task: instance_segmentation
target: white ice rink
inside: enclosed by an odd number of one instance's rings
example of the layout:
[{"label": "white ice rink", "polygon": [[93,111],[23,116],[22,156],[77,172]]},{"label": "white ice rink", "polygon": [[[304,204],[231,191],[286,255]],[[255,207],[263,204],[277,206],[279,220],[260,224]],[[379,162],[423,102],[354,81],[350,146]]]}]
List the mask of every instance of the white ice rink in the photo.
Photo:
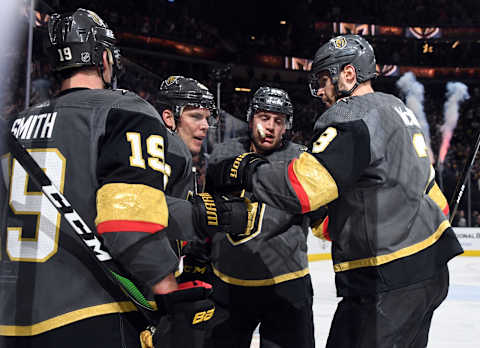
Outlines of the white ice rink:
[{"label": "white ice rink", "polygon": [[[433,318],[429,338],[428,348],[480,348],[480,257],[459,256],[449,262],[450,276],[450,289],[447,298],[436,311]],[[326,340],[330,325],[338,300],[335,296],[333,273],[330,260],[310,262],[310,267],[315,295],[314,302],[314,316],[316,347],[325,347]],[[252,342],[252,348],[259,347],[258,330]]]}]

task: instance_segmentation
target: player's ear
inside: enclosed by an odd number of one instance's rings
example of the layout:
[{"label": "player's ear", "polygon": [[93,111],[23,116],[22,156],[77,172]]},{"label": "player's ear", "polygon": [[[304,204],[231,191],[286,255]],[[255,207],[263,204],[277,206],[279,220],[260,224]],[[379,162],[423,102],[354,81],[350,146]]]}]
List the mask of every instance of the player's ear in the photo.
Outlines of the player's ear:
[{"label": "player's ear", "polygon": [[112,53],[109,49],[105,49],[103,52],[102,56],[103,64],[104,67],[108,66],[113,64],[113,58]]},{"label": "player's ear", "polygon": [[352,65],[349,64],[344,67],[344,75],[347,82],[351,83],[355,81],[356,79],[356,71],[353,65]]},{"label": "player's ear", "polygon": [[172,111],[168,109],[164,109],[162,113],[162,118],[166,126],[173,131],[174,131],[176,127],[175,122],[174,116]]}]

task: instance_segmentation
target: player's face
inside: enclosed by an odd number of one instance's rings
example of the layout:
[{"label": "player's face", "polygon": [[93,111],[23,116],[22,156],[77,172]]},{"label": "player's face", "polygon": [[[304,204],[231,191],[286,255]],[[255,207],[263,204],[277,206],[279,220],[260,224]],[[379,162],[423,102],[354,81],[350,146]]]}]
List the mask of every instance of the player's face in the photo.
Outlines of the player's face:
[{"label": "player's face", "polygon": [[179,135],[185,143],[193,155],[200,153],[203,141],[207,135],[207,131],[209,127],[208,123],[208,119],[210,116],[210,112],[208,109],[200,108],[190,108],[192,109],[185,108],[180,117],[180,119],[177,125],[177,131]]},{"label": "player's face", "polygon": [[318,85],[317,96],[320,97],[327,108],[331,107],[336,101],[336,97],[335,88],[330,77],[328,72],[323,72],[318,75],[318,79],[317,81]]},{"label": "player's face", "polygon": [[279,147],[282,137],[286,130],[286,115],[278,113],[262,111],[258,111],[254,116],[252,122],[252,140],[256,152],[260,153],[269,152]]}]

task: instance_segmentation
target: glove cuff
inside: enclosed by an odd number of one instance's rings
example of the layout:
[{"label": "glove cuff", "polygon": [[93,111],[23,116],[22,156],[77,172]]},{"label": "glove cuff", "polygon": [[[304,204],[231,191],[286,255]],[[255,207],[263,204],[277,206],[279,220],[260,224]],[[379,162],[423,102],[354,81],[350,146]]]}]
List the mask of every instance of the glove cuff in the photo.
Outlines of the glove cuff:
[{"label": "glove cuff", "polygon": [[155,301],[157,305],[158,311],[160,315],[174,313],[174,306],[179,303],[186,302],[192,302],[200,300],[205,299],[211,294],[212,290],[212,285],[202,281],[195,280],[193,281],[186,282],[178,284],[178,289],[165,294],[158,294],[154,295]]}]

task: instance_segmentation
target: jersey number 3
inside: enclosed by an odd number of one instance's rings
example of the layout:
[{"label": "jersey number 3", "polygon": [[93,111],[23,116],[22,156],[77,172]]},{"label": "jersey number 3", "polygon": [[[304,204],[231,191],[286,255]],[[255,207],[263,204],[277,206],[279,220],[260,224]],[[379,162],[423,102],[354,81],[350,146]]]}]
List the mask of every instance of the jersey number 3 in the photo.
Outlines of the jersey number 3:
[{"label": "jersey number 3", "polygon": [[331,142],[337,135],[338,133],[336,128],[332,127],[328,127],[319,137],[314,143],[312,147],[312,153],[319,153],[324,151]]}]

